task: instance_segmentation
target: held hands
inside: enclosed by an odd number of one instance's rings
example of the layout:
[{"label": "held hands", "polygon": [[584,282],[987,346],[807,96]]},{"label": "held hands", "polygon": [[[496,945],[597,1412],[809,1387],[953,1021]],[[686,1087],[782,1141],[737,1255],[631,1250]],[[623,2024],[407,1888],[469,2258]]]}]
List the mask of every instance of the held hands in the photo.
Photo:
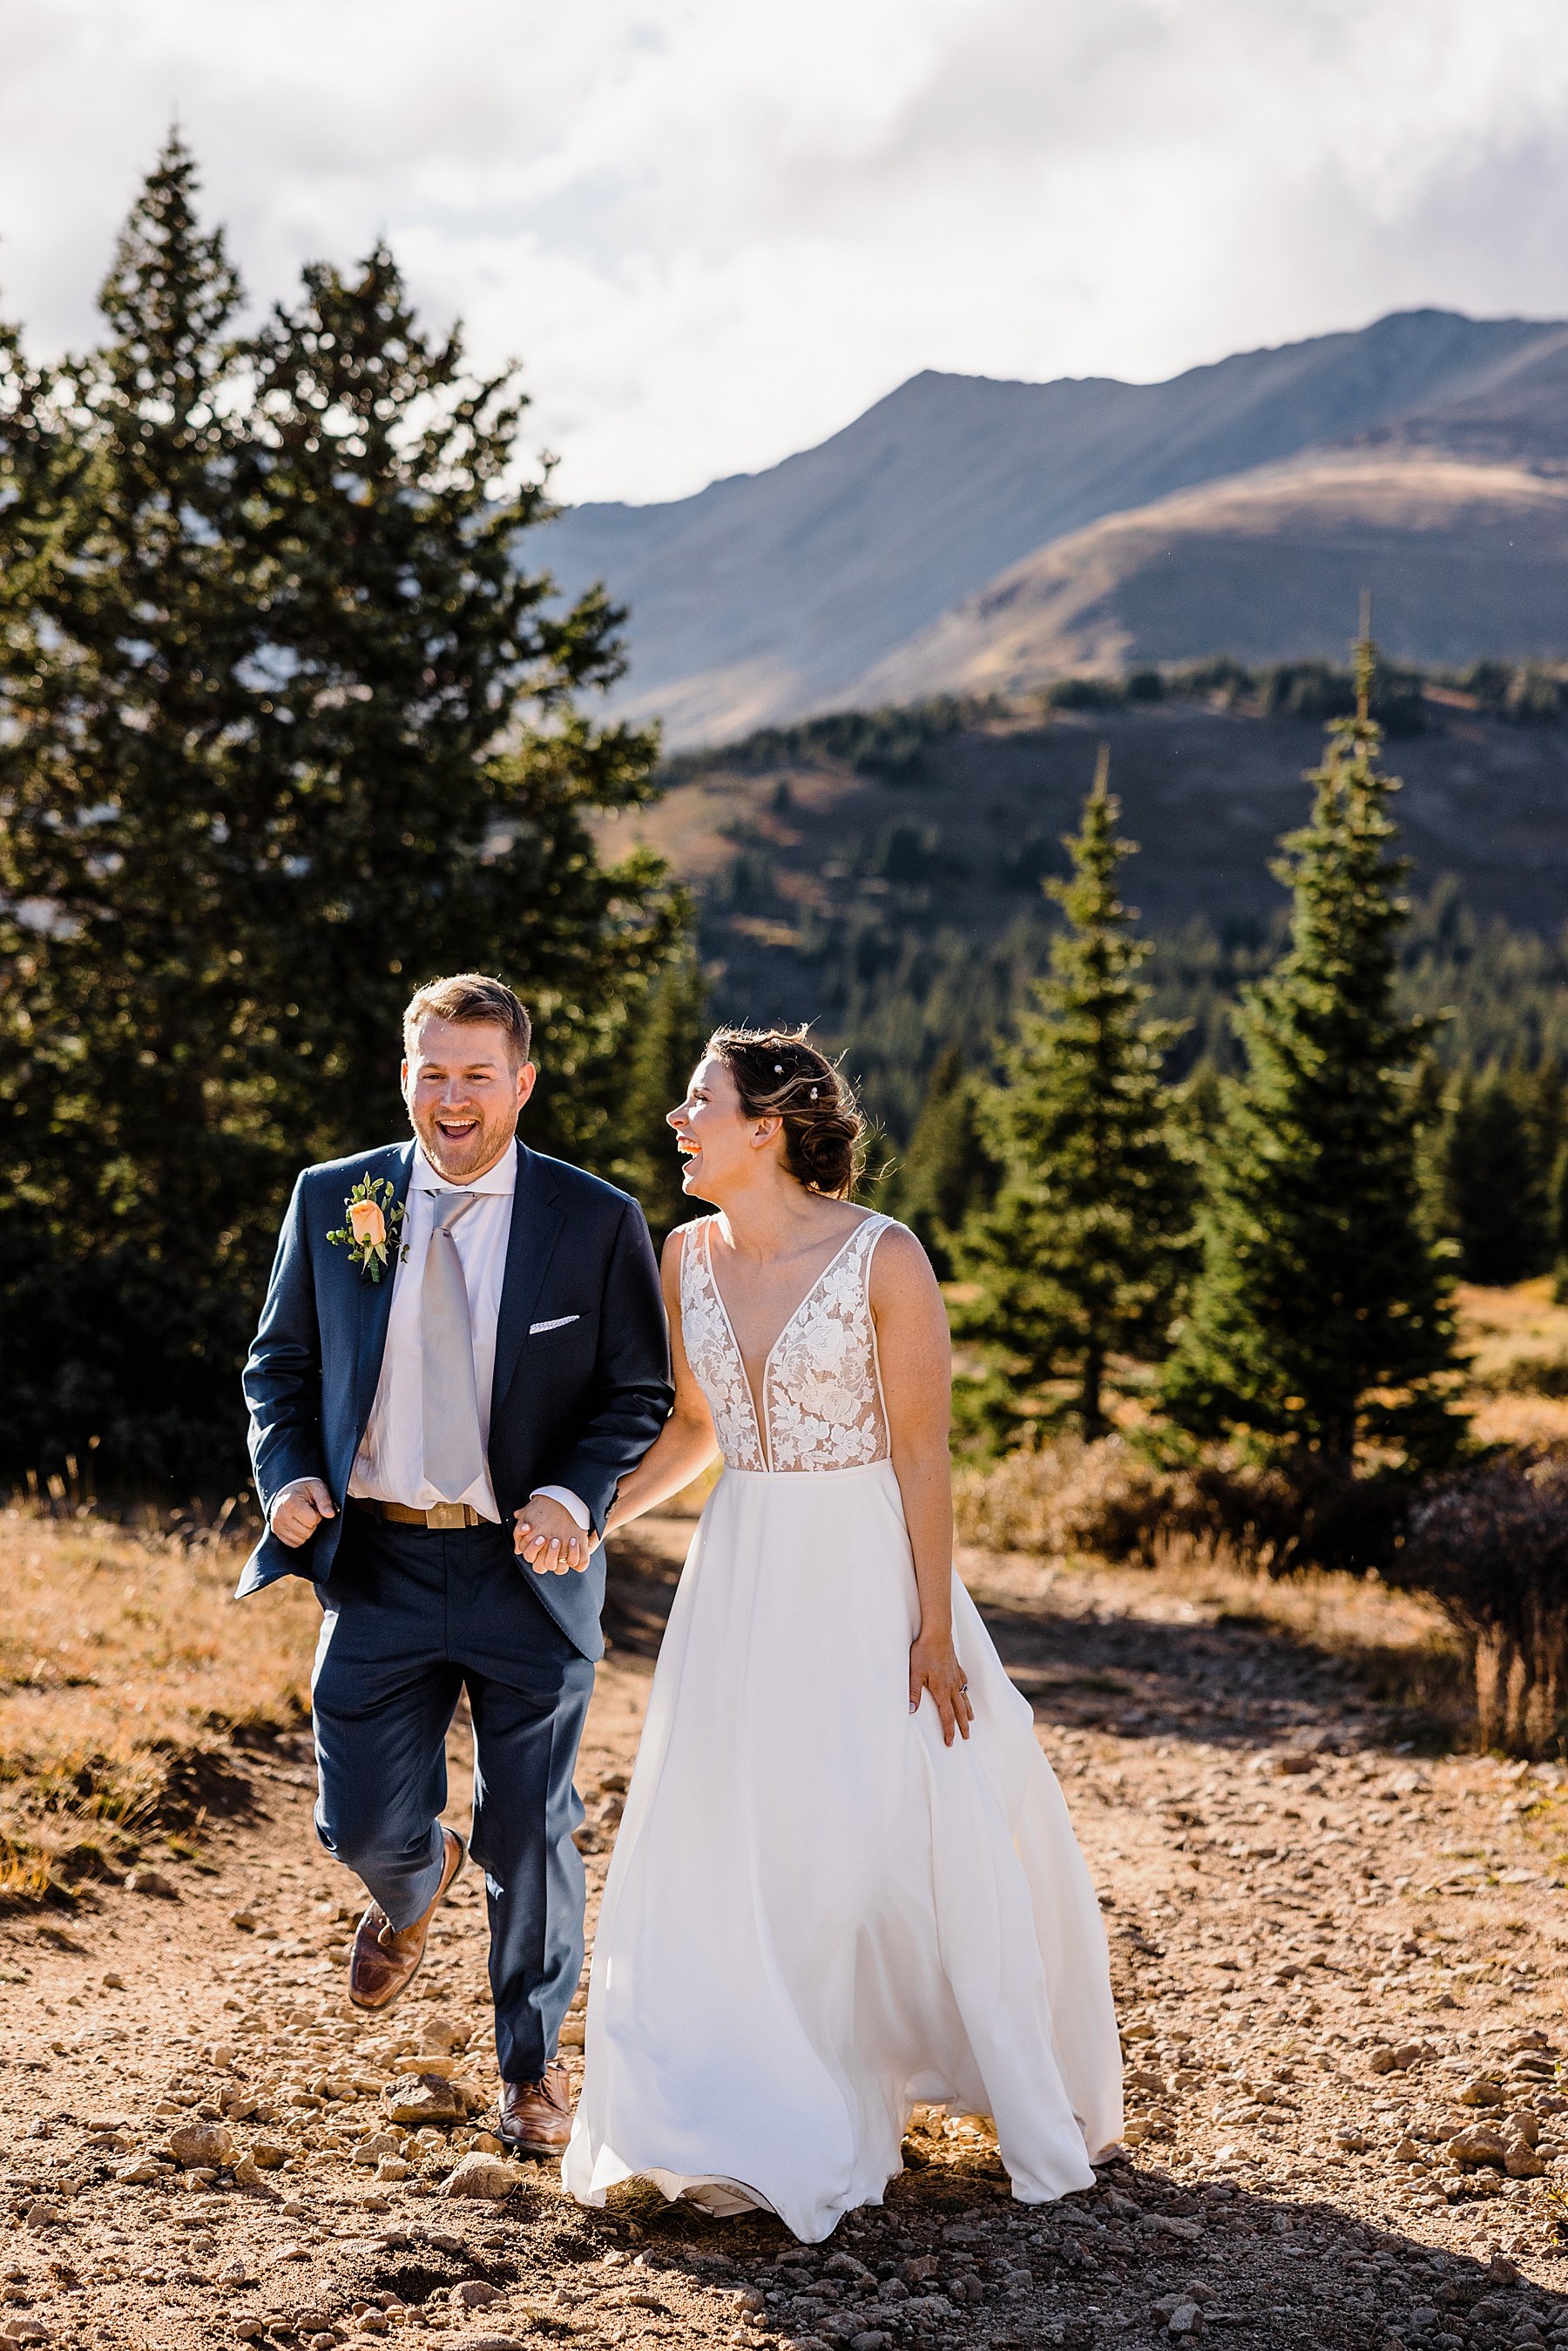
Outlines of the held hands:
[{"label": "held hands", "polygon": [[296,1480],[283,1488],[273,1503],[269,1520],[271,1531],[288,1548],[300,1548],[311,1539],[320,1523],[337,1515],[329,1490],[322,1480],[312,1477]]},{"label": "held hands", "polygon": [[946,1745],[952,1745],[956,1733],[967,1740],[974,1712],[967,1695],[967,1684],[949,1632],[928,1635],[923,1632],[910,1649],[910,1714],[917,1713],[923,1691],[929,1691],[936,1706]]},{"label": "held hands", "polygon": [[568,1510],[550,1496],[536,1495],[516,1514],[515,1550],[538,1574],[585,1571],[598,1539],[591,1532],[580,1530]]}]

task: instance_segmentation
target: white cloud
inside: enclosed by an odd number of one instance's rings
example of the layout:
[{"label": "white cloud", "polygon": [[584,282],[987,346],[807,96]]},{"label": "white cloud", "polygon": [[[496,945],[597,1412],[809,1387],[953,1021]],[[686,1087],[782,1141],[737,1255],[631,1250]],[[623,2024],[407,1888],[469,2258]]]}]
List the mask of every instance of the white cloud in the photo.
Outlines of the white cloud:
[{"label": "white cloud", "polygon": [[384,230],[433,315],[462,314],[479,358],[525,360],[537,439],[560,452],[565,496],[669,496],[810,444],[923,365],[1022,377],[1106,372],[1143,377],[1420,303],[1545,316],[1568,312],[1568,59],[1559,0],[583,0],[567,11],[529,0],[275,0],[264,10],[215,9],[204,0],[0,0],[0,299],[45,350],[91,332],[91,298],[130,195],[176,110],[256,298],[285,295],[302,257],[350,257]]}]

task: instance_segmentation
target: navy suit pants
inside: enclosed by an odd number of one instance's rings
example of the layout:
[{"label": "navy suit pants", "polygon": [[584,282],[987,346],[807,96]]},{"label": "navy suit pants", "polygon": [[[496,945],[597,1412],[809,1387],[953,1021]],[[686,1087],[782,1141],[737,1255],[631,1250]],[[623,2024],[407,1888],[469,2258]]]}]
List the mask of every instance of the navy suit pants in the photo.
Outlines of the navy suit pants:
[{"label": "navy suit pants", "polygon": [[325,1613],[311,1683],[319,1790],[314,1820],[323,1845],[358,1875],[395,1928],[413,1923],[435,1896],[444,1857],[438,1818],[446,1802],[445,1740],[461,1696],[466,1689],[474,1728],[476,1771],[471,1852],[486,1876],[497,2054],[504,2081],[537,2081],[555,2055],[559,2028],[577,1988],[583,1959],[584,1871],[571,1834],[584,1817],[572,1776],[595,1672],[529,1587],[532,1571],[516,1557],[507,1531],[489,1524],[444,1531],[382,1522],[350,1504],[329,1581],[320,1593]]}]

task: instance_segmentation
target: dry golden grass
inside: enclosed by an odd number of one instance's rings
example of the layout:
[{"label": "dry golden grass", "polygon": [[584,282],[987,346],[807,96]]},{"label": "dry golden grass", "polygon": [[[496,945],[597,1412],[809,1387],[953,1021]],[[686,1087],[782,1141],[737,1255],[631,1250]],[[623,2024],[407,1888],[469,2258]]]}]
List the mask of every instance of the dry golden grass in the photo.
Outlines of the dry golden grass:
[{"label": "dry golden grass", "polygon": [[1458,1285],[1455,1301],[1460,1345],[1471,1360],[1470,1384],[1473,1399],[1522,1395],[1558,1401],[1568,1397],[1568,1306],[1555,1301],[1552,1278],[1545,1276],[1506,1288],[1486,1288],[1471,1284]]},{"label": "dry golden grass", "polygon": [[37,1899],[131,1858],[153,1830],[189,1828],[201,1813],[204,1791],[225,1783],[220,1753],[225,1733],[281,1728],[303,1719],[319,1609],[308,1590],[293,1581],[243,1606],[230,1599],[243,1552],[234,1543],[188,1549],[162,1537],[134,1535],[91,1518],[61,1521],[15,1508],[0,1514],[0,1574],[8,1600],[0,1634],[0,1899]]}]

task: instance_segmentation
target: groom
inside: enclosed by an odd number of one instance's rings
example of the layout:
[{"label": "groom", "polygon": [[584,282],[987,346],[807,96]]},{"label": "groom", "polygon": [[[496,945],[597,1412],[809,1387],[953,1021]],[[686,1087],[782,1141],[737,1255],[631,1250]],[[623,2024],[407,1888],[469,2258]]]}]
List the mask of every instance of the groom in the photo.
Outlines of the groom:
[{"label": "groom", "polygon": [[476,1749],[471,1850],[486,1876],[503,2137],[519,2153],[558,2153],[570,2132],[570,2106],[556,2040],[582,1965],[584,1876],[571,1834],[583,1817],[571,1776],[601,1644],[604,1552],[594,1547],[617,1486],[656,1436],[671,1404],[667,1340],[656,1265],[641,1208],[601,1181],[518,1145],[515,1128],[535,1084],[528,1011],[499,980],[464,974],[421,987],[404,1013],[402,1090],[415,1140],[306,1169],[295,1186],[245,1382],[256,1484],[268,1522],[237,1586],[241,1597],[292,1573],[314,1581],[325,1612],[313,1677],[319,1836],[370,1891],[350,1961],[350,1999],[366,2010],[388,2007],[419,1968],[432,1917],[465,1858],[463,1841],[444,1825],[446,1730],[466,1688]]}]

